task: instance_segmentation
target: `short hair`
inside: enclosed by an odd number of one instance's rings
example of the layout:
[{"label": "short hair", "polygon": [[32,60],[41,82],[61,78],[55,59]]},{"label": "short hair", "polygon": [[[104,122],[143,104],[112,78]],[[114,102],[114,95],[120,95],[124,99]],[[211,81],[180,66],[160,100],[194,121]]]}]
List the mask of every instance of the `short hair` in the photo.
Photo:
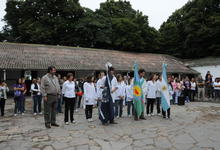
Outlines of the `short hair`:
[{"label": "short hair", "polygon": [[56,69],[55,66],[49,66],[47,72],[48,70],[48,73],[54,69]]},{"label": "short hair", "polygon": [[147,72],[143,69],[139,69],[138,74],[140,74],[144,72]]},{"label": "short hair", "polygon": [[73,78],[73,73],[68,73],[66,77],[68,79],[72,76]]},{"label": "short hair", "polygon": [[37,79],[33,78],[32,83],[36,83],[37,81]]},{"label": "short hair", "polygon": [[115,68],[114,67],[110,67],[109,70],[110,71],[115,71]]}]

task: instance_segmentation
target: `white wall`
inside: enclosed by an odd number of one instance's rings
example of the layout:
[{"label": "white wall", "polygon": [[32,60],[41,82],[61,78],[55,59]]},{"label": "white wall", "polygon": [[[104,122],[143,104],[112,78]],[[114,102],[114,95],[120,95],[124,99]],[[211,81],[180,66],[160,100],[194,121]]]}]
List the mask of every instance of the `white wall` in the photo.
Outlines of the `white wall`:
[{"label": "white wall", "polygon": [[203,79],[205,79],[205,74],[206,76],[207,71],[210,71],[213,76],[213,79],[217,78],[215,77],[220,77],[220,65],[215,65],[217,66],[205,66],[191,67],[193,69],[197,71],[202,74]]}]

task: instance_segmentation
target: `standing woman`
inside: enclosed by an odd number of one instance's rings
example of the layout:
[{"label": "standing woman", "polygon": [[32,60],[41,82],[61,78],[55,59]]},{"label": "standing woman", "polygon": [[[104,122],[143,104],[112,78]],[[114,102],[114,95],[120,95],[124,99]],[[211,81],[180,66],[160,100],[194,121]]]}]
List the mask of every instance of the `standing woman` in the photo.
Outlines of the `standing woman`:
[{"label": "standing woman", "polygon": [[32,83],[33,82],[31,86],[31,90],[33,99],[33,114],[36,115],[38,114],[36,113],[42,114],[41,112],[41,108],[42,96],[40,90],[40,82],[39,80],[41,79],[36,80],[38,79],[33,79]]},{"label": "standing woman", "polygon": [[196,90],[197,84],[196,86],[195,78],[192,78],[190,83],[191,85],[190,97],[191,101],[195,101],[194,100],[196,94]]},{"label": "standing woman", "polygon": [[84,92],[84,96],[85,112],[86,118],[88,121],[89,122],[93,121],[92,117],[93,107],[96,103],[97,97],[97,95],[94,83],[94,77],[92,76],[88,76],[86,81],[83,86]]},{"label": "standing woman", "polygon": [[184,83],[183,83],[185,88],[184,89],[184,94],[185,100],[186,102],[190,102],[190,95],[191,85],[190,81],[188,77],[186,77],[184,81]]},{"label": "standing woman", "polygon": [[157,85],[156,81],[157,77],[155,74],[151,76],[151,78],[147,83],[147,109],[146,107],[147,111],[147,116],[149,116],[153,115],[153,111],[154,105],[156,98]]},{"label": "standing woman", "polygon": [[23,93],[25,89],[24,85],[22,84],[22,80],[23,79],[19,78],[14,86],[14,99],[15,105],[14,112],[14,116],[18,116],[17,115],[18,112],[22,114],[23,115],[24,115],[24,111],[23,107],[24,108],[22,104],[23,104]]},{"label": "standing woman", "polygon": [[[125,90],[127,101],[127,113],[128,117],[132,117],[131,116],[134,115],[134,109],[133,98],[134,100],[133,95],[133,86],[131,82],[134,80],[130,79],[132,78],[128,79],[127,86],[126,84]],[[132,111],[132,115],[131,114]]]},{"label": "standing woman", "polygon": [[160,115],[161,111],[160,105],[161,103],[161,94],[162,80],[162,75],[160,75],[158,80],[156,82],[157,88],[156,95],[156,99],[157,111],[157,115]]},{"label": "standing woman", "polygon": [[2,83],[0,80],[0,104],[1,116],[4,116],[5,102],[7,98],[7,92],[9,92],[9,88],[8,88],[6,83],[3,81]]},{"label": "standing woman", "polygon": [[121,75],[122,74],[117,74],[116,78],[117,80],[117,88],[118,88],[115,93],[116,97],[115,102],[115,116],[116,118],[121,117],[122,117],[123,109],[123,102],[125,98],[125,85],[123,81],[123,79]]},{"label": "standing woman", "polygon": [[64,82],[62,90],[62,94],[64,95],[65,111],[64,116],[64,121],[67,126],[69,123],[69,113],[70,115],[70,119],[71,123],[75,123],[73,115],[74,111],[75,103],[76,99],[75,88],[75,82],[73,80],[73,75],[72,73],[68,73],[67,76],[67,80]]},{"label": "standing woman", "polygon": [[23,108],[23,111],[26,112],[25,106],[26,98],[25,98],[27,91],[27,87],[25,83],[25,78],[20,79],[22,80],[22,85],[24,88],[24,92],[23,90],[22,97],[21,104]]}]

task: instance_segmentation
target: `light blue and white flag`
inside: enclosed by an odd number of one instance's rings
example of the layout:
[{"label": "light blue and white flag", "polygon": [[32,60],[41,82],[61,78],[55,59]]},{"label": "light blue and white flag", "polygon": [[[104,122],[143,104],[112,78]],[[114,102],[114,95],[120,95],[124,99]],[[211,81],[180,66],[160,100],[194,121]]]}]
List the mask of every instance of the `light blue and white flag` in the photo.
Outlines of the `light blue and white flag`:
[{"label": "light blue and white flag", "polygon": [[161,101],[162,109],[165,111],[170,108],[170,97],[168,88],[167,75],[167,70],[166,72],[167,68],[167,64],[163,64],[162,67],[162,79],[161,94]]}]

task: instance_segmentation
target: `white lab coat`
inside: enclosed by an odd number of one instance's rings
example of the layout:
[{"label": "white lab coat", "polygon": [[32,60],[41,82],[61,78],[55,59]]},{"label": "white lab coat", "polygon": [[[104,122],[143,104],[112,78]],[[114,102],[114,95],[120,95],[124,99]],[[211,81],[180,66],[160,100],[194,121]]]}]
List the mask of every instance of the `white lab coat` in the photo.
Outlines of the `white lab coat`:
[{"label": "white lab coat", "polygon": [[85,82],[83,86],[84,90],[84,96],[83,94],[84,100],[84,105],[95,105],[96,103],[97,98],[97,94],[96,92],[94,83],[91,83]]}]

